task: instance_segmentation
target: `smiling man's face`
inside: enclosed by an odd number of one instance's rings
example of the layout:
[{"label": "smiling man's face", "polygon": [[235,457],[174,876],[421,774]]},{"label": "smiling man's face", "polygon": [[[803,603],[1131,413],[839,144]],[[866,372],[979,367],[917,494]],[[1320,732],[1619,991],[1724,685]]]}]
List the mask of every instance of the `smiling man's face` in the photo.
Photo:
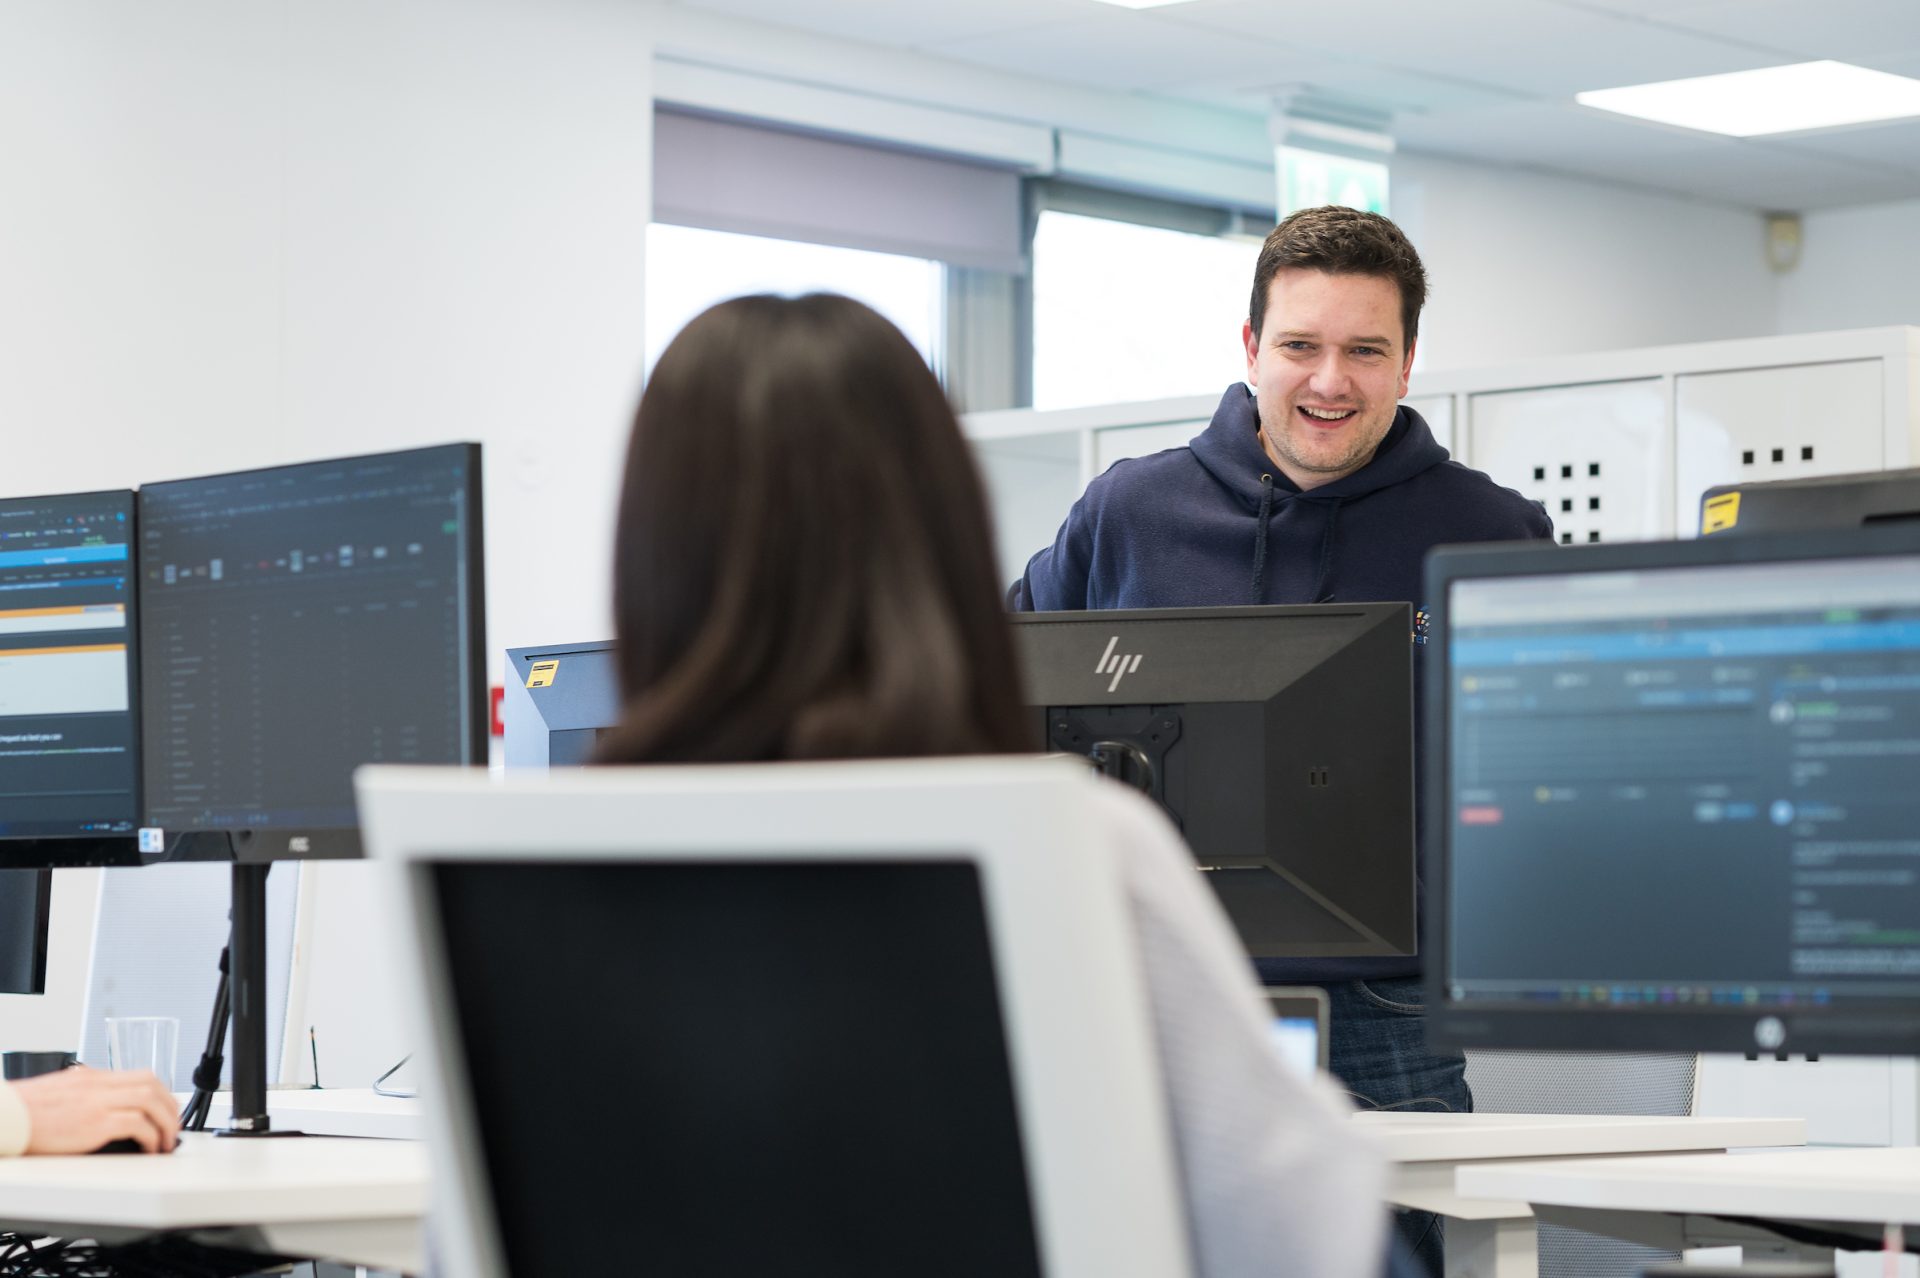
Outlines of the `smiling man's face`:
[{"label": "smiling man's face", "polygon": [[1274,465],[1303,491],[1333,482],[1365,466],[1392,425],[1399,399],[1406,394],[1414,348],[1403,339],[1399,287],[1389,278],[1292,268],[1277,271],[1269,283],[1263,333],[1254,335],[1250,323],[1242,326],[1250,382],[1256,394],[1263,448]]}]

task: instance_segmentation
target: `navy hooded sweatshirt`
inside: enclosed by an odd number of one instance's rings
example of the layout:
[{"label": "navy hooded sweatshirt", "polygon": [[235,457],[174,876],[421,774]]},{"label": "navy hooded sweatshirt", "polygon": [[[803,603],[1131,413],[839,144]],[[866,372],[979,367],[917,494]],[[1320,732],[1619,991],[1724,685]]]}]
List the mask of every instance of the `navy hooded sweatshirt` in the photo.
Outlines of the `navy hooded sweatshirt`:
[{"label": "navy hooded sweatshirt", "polygon": [[[1418,413],[1402,404],[1373,458],[1358,472],[1304,493],[1275,467],[1261,446],[1255,398],[1244,384],[1228,388],[1206,429],[1186,446],[1116,463],[1087,487],[1050,547],[1035,555],[1008,595],[1013,609],[1039,611],[1389,601],[1411,601],[1424,623],[1423,560],[1432,546],[1457,542],[1552,538],[1552,522],[1539,505],[1452,460]],[[1269,984],[1412,976],[1421,971],[1418,958],[1256,960],[1260,975]]]}]

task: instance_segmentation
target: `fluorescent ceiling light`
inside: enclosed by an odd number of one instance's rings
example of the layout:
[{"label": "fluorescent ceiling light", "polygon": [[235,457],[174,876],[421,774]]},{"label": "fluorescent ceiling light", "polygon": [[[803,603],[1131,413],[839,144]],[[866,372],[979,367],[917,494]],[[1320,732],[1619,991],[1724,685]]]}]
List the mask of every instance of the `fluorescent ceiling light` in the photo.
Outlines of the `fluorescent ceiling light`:
[{"label": "fluorescent ceiling light", "polygon": [[1920,81],[1834,61],[1815,62],[1578,93],[1575,99],[1583,105],[1648,120],[1737,137],[1750,137],[1920,116]]},{"label": "fluorescent ceiling light", "polygon": [[1188,0],[1099,0],[1099,2],[1129,9],[1144,9],[1188,2]]}]

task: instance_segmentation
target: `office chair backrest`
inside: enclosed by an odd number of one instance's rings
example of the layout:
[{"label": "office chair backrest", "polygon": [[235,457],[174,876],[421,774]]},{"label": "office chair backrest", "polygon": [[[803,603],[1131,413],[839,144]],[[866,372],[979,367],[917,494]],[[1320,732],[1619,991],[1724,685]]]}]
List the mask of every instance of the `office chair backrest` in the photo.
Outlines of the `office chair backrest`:
[{"label": "office chair backrest", "polygon": [[870,1276],[1023,1275],[1173,1278],[1190,1272],[1182,1200],[1137,948],[1117,860],[1080,815],[1097,781],[1072,764],[1035,760],[582,770],[500,780],[447,770],[368,768],[359,775],[360,809],[372,854],[391,864],[413,947],[406,976],[431,1049],[424,1076],[450,1271],[482,1278],[599,1272],[628,1257],[662,1273]]},{"label": "office chair backrest", "polygon": [[[205,1044],[219,976],[218,960],[228,938],[231,866],[221,863],[179,863],[103,870],[80,1036],[82,1063],[99,1068],[108,1067],[106,1018],[125,1016],[164,1016],[180,1020],[173,1087],[186,1091]],[[301,873],[298,865],[280,865],[268,876],[268,1078],[280,1079],[290,989],[298,986],[296,921]]]}]

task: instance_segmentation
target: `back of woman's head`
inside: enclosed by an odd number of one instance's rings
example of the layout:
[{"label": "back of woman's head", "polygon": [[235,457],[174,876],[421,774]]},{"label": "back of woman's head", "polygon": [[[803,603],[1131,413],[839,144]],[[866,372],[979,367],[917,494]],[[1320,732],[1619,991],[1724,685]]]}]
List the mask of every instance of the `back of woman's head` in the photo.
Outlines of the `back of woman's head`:
[{"label": "back of woman's head", "polygon": [[983,489],[951,408],[923,360],[898,330],[873,311],[842,296],[745,297],[718,305],[692,321],[662,354],[641,400],[627,460],[615,551],[615,614],[624,714],[600,753],[609,762],[881,757],[1019,750],[1024,746],[1016,668],[1000,597]]}]

